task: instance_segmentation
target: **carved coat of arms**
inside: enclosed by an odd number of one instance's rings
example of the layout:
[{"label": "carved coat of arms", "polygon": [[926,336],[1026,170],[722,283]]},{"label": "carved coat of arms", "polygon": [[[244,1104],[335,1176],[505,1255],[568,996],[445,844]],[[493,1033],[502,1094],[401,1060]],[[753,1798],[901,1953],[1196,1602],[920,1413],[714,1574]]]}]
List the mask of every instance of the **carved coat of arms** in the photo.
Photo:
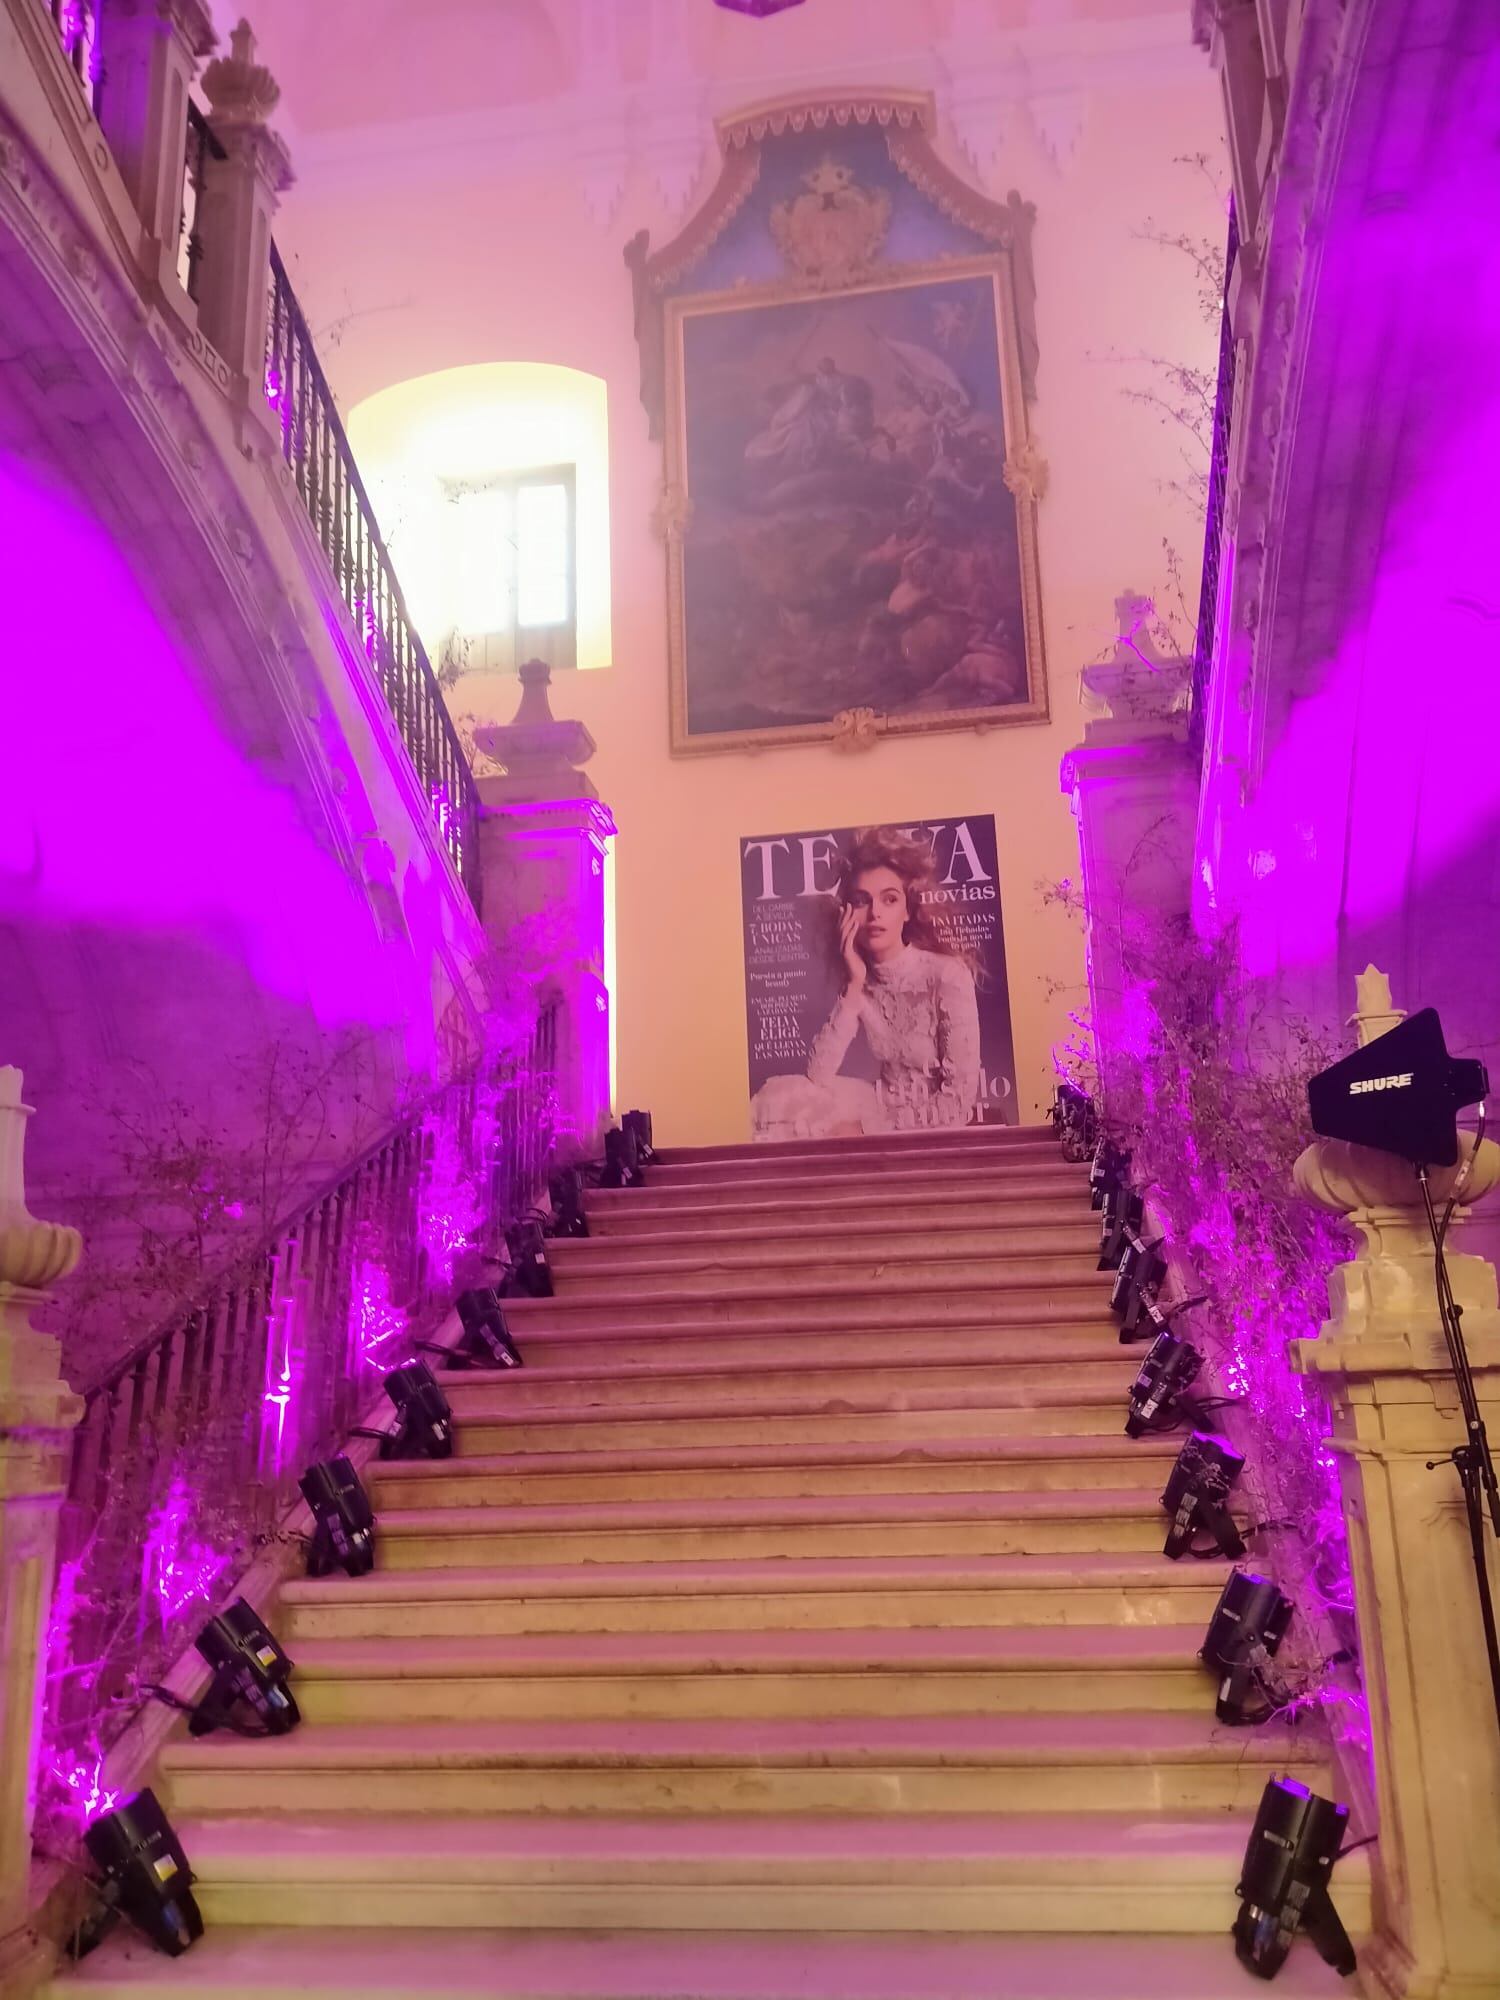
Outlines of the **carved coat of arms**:
[{"label": "carved coat of arms", "polygon": [[770,217],[771,234],[787,263],[802,282],[820,289],[833,289],[865,276],[880,254],[890,222],[891,204],[888,193],[859,186],[850,167],[827,157],[803,177],[804,192],[773,207]]}]

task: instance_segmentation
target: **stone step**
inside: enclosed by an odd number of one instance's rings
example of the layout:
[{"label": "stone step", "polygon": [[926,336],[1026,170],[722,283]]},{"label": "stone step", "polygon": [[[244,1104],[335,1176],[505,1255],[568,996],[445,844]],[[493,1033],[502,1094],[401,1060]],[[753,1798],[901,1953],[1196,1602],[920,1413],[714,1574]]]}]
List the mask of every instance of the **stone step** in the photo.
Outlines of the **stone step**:
[{"label": "stone step", "polygon": [[1064,1551],[1147,1551],[1162,1544],[1166,1528],[1157,1495],[1138,1489],[1124,1492],[851,1495],[826,1498],[542,1505],[515,1511],[480,1506],[381,1512],[379,1558],[387,1570],[467,1569],[502,1566],[756,1560],[822,1557],[1043,1554]]},{"label": "stone step", "polygon": [[794,1299],[842,1299],[848,1291],[886,1286],[906,1295],[938,1287],[948,1290],[981,1288],[1001,1296],[1028,1296],[1039,1292],[1107,1297],[1108,1281],[1097,1269],[1098,1232],[1078,1232],[1073,1248],[1059,1252],[949,1250],[939,1238],[920,1251],[887,1254],[882,1245],[831,1246],[828,1256],[782,1259],[771,1244],[759,1259],[738,1252],[722,1259],[708,1253],[670,1258],[602,1258],[590,1264],[561,1259],[552,1273],[559,1308],[591,1301],[639,1307],[665,1299],[734,1296],[753,1285],[757,1295],[783,1302]]},{"label": "stone step", "polygon": [[636,1451],[678,1446],[690,1438],[700,1444],[921,1441],[927,1438],[970,1435],[977,1425],[998,1436],[1124,1435],[1124,1378],[1116,1393],[1050,1381],[1040,1389],[1024,1384],[992,1387],[972,1397],[955,1390],[936,1391],[937,1407],[917,1406],[852,1389],[831,1403],[814,1393],[738,1399],[733,1406],[680,1399],[623,1408],[576,1409],[556,1416],[538,1411],[490,1417],[473,1414],[456,1425],[455,1452],[461,1458],[504,1452]]},{"label": "stone step", "polygon": [[548,1502],[794,1496],[920,1492],[1072,1491],[1137,1488],[1159,1494],[1179,1447],[1179,1440],[1113,1437],[1005,1438],[974,1436],[894,1445],[689,1446],[650,1452],[529,1454],[508,1452],[449,1461],[371,1461],[363,1474],[377,1510],[455,1505],[521,1507]]},{"label": "stone step", "polygon": [[265,1812],[318,1814],[412,1812],[451,1813],[824,1813],[1253,1811],[1271,1772],[1288,1773],[1311,1785],[1326,1781],[1326,1761],[1311,1736],[1269,1726],[1250,1732],[1221,1728],[1208,1716],[1148,1713],[670,1722],[638,1721],[307,1725],[286,1736],[252,1741],[224,1734],[168,1742],[159,1761],[169,1813],[223,1816]]},{"label": "stone step", "polygon": [[865,1717],[1155,1709],[1201,1714],[1213,1700],[1213,1684],[1195,1655],[1204,1635],[1200,1627],[992,1628],[643,1635],[631,1634],[476,1639],[315,1641],[298,1645],[292,1686],[306,1724],[555,1720]]},{"label": "stone step", "polygon": [[[732,1927],[769,1933],[812,1930],[985,1932],[1115,1930],[1134,1936],[1228,1933],[1248,1830],[1242,1815],[1224,1813],[1191,1817],[1063,1814],[840,1818],[737,1816],[714,1818],[421,1818],[419,1839],[411,1818],[189,1820],[178,1828],[198,1878],[194,1889],[208,1926],[276,1923],[317,1928],[449,1926],[495,1931],[550,1928],[700,1931]],[[1333,1886],[1342,1918],[1355,1935],[1369,1927],[1369,1866],[1364,1851],[1340,1861]]]},{"label": "stone step", "polygon": [[891,1226],[1024,1228],[1074,1223],[1091,1216],[1097,1238],[1098,1217],[1088,1207],[1082,1183],[1050,1193],[971,1192],[965,1187],[909,1188],[888,1193],[857,1192],[784,1198],[771,1189],[755,1199],[734,1203],[695,1202],[684,1199],[654,1199],[650,1189],[617,1193],[588,1189],[584,1204],[591,1231],[589,1239],[566,1239],[570,1243],[631,1243],[660,1240],[713,1241],[806,1233],[824,1239],[842,1232],[885,1229]]},{"label": "stone step", "polygon": [[745,1283],[742,1274],[718,1284],[668,1290],[627,1288],[618,1284],[596,1295],[574,1293],[550,1299],[517,1298],[506,1301],[506,1316],[520,1341],[528,1325],[538,1322],[555,1331],[581,1332],[603,1328],[649,1334],[662,1327],[773,1324],[783,1331],[830,1329],[857,1331],[928,1325],[1043,1327],[1054,1322],[1113,1324],[1108,1303],[1108,1279],[1081,1263],[1067,1282],[1027,1283],[955,1280],[899,1265],[878,1280],[846,1278],[830,1283],[804,1276],[780,1285]]},{"label": "stone step", "polygon": [[[856,2000],[1103,2000],[1245,2000],[1253,1989],[1224,1935],[1120,1935],[1124,1922],[1103,1933],[1020,1932],[999,1936],[946,1936],[917,1928],[897,1933],[713,1931],[590,1929],[544,1930],[288,1927],[218,1925],[180,1959],[168,1960],[123,1926],[100,1949],[42,1991],[50,2000],[387,2000]],[[1348,1989],[1306,1943],[1299,1943],[1276,1979],[1276,2000],[1336,2000]],[[913,1927],[924,1922],[925,1901],[891,1897]]]},{"label": "stone step", "polygon": [[834,1156],[782,1164],[757,1158],[715,1166],[648,1167],[645,1179],[633,1189],[589,1189],[588,1201],[659,1202],[689,1194],[703,1200],[787,1198],[803,1192],[884,1194],[903,1188],[938,1188],[1030,1194],[1054,1194],[1060,1189],[1087,1191],[1088,1167],[1066,1163],[1058,1154],[1040,1154],[1012,1159],[955,1158],[929,1162],[903,1155],[869,1159],[858,1165]]},{"label": "stone step", "polygon": [[1229,1569],[1224,1562],[1170,1564],[1158,1553],[1102,1553],[906,1559],[889,1556],[831,1560],[618,1564],[409,1572],[379,1570],[367,1576],[292,1580],[282,1584],[276,1627],[292,1656],[303,1641],[323,1639],[477,1637],[531,1634],[791,1631],[1026,1626],[1194,1626],[1205,1632]]},{"label": "stone step", "polygon": [[875,1398],[883,1407],[912,1409],[981,1406],[991,1390],[1007,1395],[1029,1387],[1035,1402],[1053,1385],[1123,1397],[1139,1366],[1139,1356],[1115,1343],[1048,1342],[1031,1357],[921,1365],[909,1354],[905,1366],[828,1361],[807,1353],[800,1365],[747,1365],[735,1354],[717,1363],[622,1359],[586,1370],[542,1363],[505,1371],[448,1371],[441,1380],[457,1421],[504,1421],[514,1416],[564,1416],[613,1408],[626,1417],[634,1408],[689,1404],[696,1414],[732,1414],[743,1405],[843,1409]]},{"label": "stone step", "polygon": [[[1104,1358],[1121,1352],[1117,1323],[1105,1312],[1072,1324],[1051,1321],[1040,1331],[1011,1327],[931,1327],[920,1321],[895,1329],[815,1329],[793,1334],[774,1324],[726,1322],[707,1332],[691,1323],[659,1328],[648,1335],[597,1329],[592,1333],[554,1331],[545,1315],[531,1315],[515,1322],[518,1339],[523,1322],[527,1373],[543,1367],[580,1371],[607,1370],[627,1362],[660,1372],[703,1366],[793,1368],[848,1366],[864,1369],[884,1366],[1010,1364]],[[477,1379],[481,1370],[445,1373],[445,1384]]]},{"label": "stone step", "polygon": [[865,1134],[837,1140],[806,1139],[771,1142],[738,1142],[697,1146],[658,1148],[655,1162],[670,1165],[772,1158],[784,1162],[837,1152],[853,1159],[907,1152],[925,1159],[941,1158],[951,1148],[967,1153],[981,1147],[999,1154],[1032,1153],[1043,1147],[1060,1156],[1060,1145],[1050,1123],[1028,1124],[989,1124],[947,1129]]},{"label": "stone step", "polygon": [[604,1274],[632,1277],[640,1272],[704,1264],[713,1269],[819,1269],[908,1259],[978,1257],[986,1259],[1085,1258],[1095,1271],[1101,1237],[1097,1219],[1083,1208],[1048,1222],[992,1219],[963,1224],[942,1213],[913,1224],[803,1224],[777,1231],[761,1226],[656,1230],[581,1239],[554,1239],[547,1247],[555,1281]]}]

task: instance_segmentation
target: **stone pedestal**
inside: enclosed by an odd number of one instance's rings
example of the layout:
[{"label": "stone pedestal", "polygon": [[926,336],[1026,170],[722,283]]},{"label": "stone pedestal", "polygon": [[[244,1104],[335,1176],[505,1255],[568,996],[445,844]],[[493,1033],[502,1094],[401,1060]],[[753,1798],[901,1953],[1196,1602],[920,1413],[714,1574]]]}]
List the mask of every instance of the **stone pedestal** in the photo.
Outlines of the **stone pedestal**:
[{"label": "stone pedestal", "polygon": [[103,129],[149,239],[147,255],[156,258],[158,282],[177,288],[178,243],[182,209],[189,88],[199,61],[211,52],[216,38],[206,0],[110,0],[102,18],[102,54],[108,81],[100,106]]},{"label": "stone pedestal", "polygon": [[560,1134],[563,1148],[591,1158],[600,1155],[611,1106],[609,995],[604,966],[605,868],[614,821],[580,767],[594,754],[595,744],[582,722],[554,720],[547,697],[551,670],[538,660],[521,667],[522,699],[513,723],[477,730],[476,747],[505,766],[504,776],[479,779],[482,911],[486,929],[501,951],[515,951],[518,936],[534,935],[548,967],[538,995],[559,1001],[557,1060]]},{"label": "stone pedestal", "polygon": [[[1295,1170],[1299,1190],[1326,1209],[1348,1216],[1363,1236],[1361,1251],[1330,1280],[1331,1314],[1318,1339],[1291,1343],[1292,1366],[1319,1383],[1328,1402],[1342,1483],[1371,1721],[1380,1837],[1372,1852],[1376,1884],[1376,1937],[1362,1964],[1368,1991],[1413,2000],[1496,2000],[1500,1993],[1500,1736],[1491,1693],[1462,1488],[1449,1456],[1466,1436],[1436,1301],[1433,1249],[1413,1169],[1391,1155],[1322,1140],[1305,1151]],[[1495,1269],[1454,1245],[1461,1209],[1448,1236],[1447,1263],[1463,1324],[1482,1412],[1493,1439],[1500,1436],[1500,1306]],[[1384,977],[1371,971],[1361,981],[1360,1043],[1397,1021]],[[1500,1182],[1500,1149],[1486,1140],[1461,1195],[1471,1202]],[[1500,1596],[1500,1546],[1485,1519],[1483,1552]],[[1433,1195],[1440,1208],[1454,1188],[1457,1169],[1433,1174]]]},{"label": "stone pedestal", "polygon": [[231,37],[231,54],[208,65],[202,81],[211,106],[211,126],[227,157],[205,161],[200,230],[203,248],[199,296],[199,320],[202,331],[239,378],[253,409],[263,414],[272,226],[280,195],[292,184],[288,151],[266,123],[280,96],[269,70],[256,63],[254,38],[243,20]]},{"label": "stone pedestal", "polygon": [[1128,995],[1141,976],[1128,966],[1145,921],[1185,915],[1190,904],[1192,855],[1198,795],[1197,774],[1187,743],[1187,717],[1179,710],[1189,663],[1161,658],[1131,634],[1150,609],[1128,593],[1115,604],[1123,633],[1111,661],[1083,670],[1084,688],[1109,706],[1109,713],[1086,723],[1083,742],[1064,757],[1060,775],[1062,790],[1070,796],[1079,834],[1082,898],[1087,920],[1090,1007],[1103,1103],[1109,1107],[1111,1050],[1120,1046]]},{"label": "stone pedestal", "polygon": [[70,1437],[83,1405],[62,1383],[57,1342],[33,1329],[30,1316],[50,1285],[76,1266],[81,1249],[77,1231],[33,1220],[25,1209],[22,1165],[24,1128],[31,1109],[21,1103],[21,1074],[15,1067],[0,1067],[0,1994],[7,2000],[26,1994],[46,1967],[46,1957],[27,1927],[30,1853],[41,1701],[45,1674],[44,1645],[50,1606],[58,1516],[67,1483]]}]

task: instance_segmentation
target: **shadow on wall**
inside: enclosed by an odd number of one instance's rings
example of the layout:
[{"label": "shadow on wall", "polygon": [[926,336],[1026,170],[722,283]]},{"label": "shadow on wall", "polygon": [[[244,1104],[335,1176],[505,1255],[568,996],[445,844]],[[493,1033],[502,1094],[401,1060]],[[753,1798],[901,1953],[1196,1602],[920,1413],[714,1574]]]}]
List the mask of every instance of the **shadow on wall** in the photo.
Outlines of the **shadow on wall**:
[{"label": "shadow on wall", "polygon": [[82,1381],[156,1319],[195,1270],[221,1266],[235,1237],[271,1221],[391,1122],[403,1094],[436,1068],[431,938],[420,951],[408,928],[420,909],[376,898],[341,855],[306,764],[280,741],[240,742],[214,708],[215,676],[230,673],[228,645],[183,648],[122,553],[79,498],[29,464],[0,458],[0,517],[6,522],[9,674],[0,794],[0,1060],[20,1064],[37,1114],[27,1148],[33,1210],[85,1229],[85,1271],[61,1300],[70,1377]]}]

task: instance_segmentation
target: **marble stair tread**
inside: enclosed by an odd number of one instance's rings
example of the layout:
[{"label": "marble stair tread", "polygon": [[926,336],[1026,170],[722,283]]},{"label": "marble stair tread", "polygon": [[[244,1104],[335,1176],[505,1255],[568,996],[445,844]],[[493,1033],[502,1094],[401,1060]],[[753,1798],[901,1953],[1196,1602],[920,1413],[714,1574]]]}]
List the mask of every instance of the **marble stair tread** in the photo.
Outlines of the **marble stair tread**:
[{"label": "marble stair tread", "polygon": [[[590,1404],[564,1400],[520,1406],[498,1394],[491,1399],[452,1400],[461,1439],[463,1425],[513,1424],[517,1430],[544,1431],[548,1426],[565,1427],[675,1423],[686,1425],[713,1421],[807,1417],[834,1412],[847,1415],[893,1413],[1093,1408],[1116,1396],[1112,1379],[1108,1387],[1071,1383],[1065,1374],[1037,1383],[999,1379],[973,1386],[861,1385],[859,1371],[850,1369],[841,1383],[717,1394],[707,1391],[696,1397],[649,1397]],[[1122,1424],[1126,1389],[1133,1372],[1129,1358],[1121,1349],[1118,1397]]]},{"label": "marble stair tread", "polygon": [[[52,2000],[80,1991],[98,2000],[170,2000],[302,2000],[324,1995],[336,2000],[659,2000],[1246,2000],[1253,1987],[1226,1937],[1099,1934],[956,1936],[926,1933],[715,1932],[281,1929],[221,1926],[177,1960],[167,1960],[143,1939],[124,1929],[43,1993]],[[1275,1981],[1278,2000],[1330,2000],[1351,1991],[1304,1942],[1295,1949]]]},{"label": "marble stair tread", "polygon": [[442,1461],[416,1460],[372,1462],[366,1475],[367,1482],[444,1480],[471,1474],[477,1479],[492,1475],[643,1472],[708,1469],[740,1470],[971,1463],[1135,1459],[1159,1461],[1163,1473],[1173,1464],[1182,1444],[1178,1437],[1150,1437],[1132,1441],[1120,1435],[976,1436],[939,1436],[889,1445],[856,1441],[778,1443],[759,1439],[723,1445],[680,1445],[662,1448],[589,1452],[568,1451],[487,1454]]},{"label": "marble stair tread", "polygon": [[[327,1883],[378,1878],[395,1862],[418,1880],[511,1880],[589,1870],[647,1883],[663,1868],[682,1876],[735,1874],[737,1880],[775,1882],[780,1867],[829,1879],[889,1881],[892,1867],[946,1882],[955,1870],[1000,1878],[1084,1867],[1135,1880],[1144,1874],[1232,1879],[1244,1854],[1249,1827],[1238,1813],[1223,1811],[1193,1815],[1092,1814],[750,1815],[488,1817],[390,1814],[290,1821],[271,1816],[184,1819],[177,1828],[198,1874],[223,1881],[254,1872],[302,1876]],[[1337,1881],[1352,1879],[1359,1857],[1340,1862]]]},{"label": "marble stair tread", "polygon": [[1141,1357],[1128,1353],[1106,1321],[1093,1328],[1048,1331],[1041,1346],[1018,1343],[990,1359],[978,1354],[928,1360],[913,1340],[901,1361],[864,1363],[853,1357],[828,1356],[805,1345],[789,1347],[789,1361],[767,1360],[759,1343],[753,1356],[736,1365],[734,1350],[713,1361],[674,1359],[669,1343],[664,1353],[585,1363],[526,1362],[524,1369],[476,1369],[436,1370],[451,1401],[480,1399],[503,1394],[521,1383],[649,1382],[662,1380],[753,1381],[786,1370],[810,1381],[851,1372],[931,1376],[935,1370],[994,1368],[1017,1362],[1045,1364],[1118,1358],[1133,1373]]},{"label": "marble stair tread", "polygon": [[602,1198],[644,1208],[653,1199],[694,1193],[705,1198],[766,1197],[766,1189],[856,1193],[901,1186],[962,1189],[1053,1190],[1064,1187],[1086,1192],[1088,1185],[1087,1170],[1050,1158],[929,1162],[894,1156],[864,1161],[857,1166],[842,1158],[789,1163],[778,1170],[751,1159],[717,1172],[710,1167],[650,1168],[638,1187],[618,1190],[587,1189],[586,1202]]},{"label": "marble stair tread", "polygon": [[608,1563],[519,1566],[490,1565],[427,1571],[377,1572],[358,1578],[293,1579],[280,1586],[282,1603],[422,1602],[588,1596],[642,1596],[675,1600],[694,1595],[889,1591],[908,1595],[961,1588],[1071,1591],[1083,1587],[1150,1591],[1164,1586],[1199,1585],[1206,1593],[1219,1590],[1229,1566],[1216,1560],[1174,1566],[1155,1553],[1073,1551],[1035,1555],[965,1555],[905,1557],[810,1557],[796,1561],[768,1558],[652,1563]]},{"label": "marble stair tread", "polygon": [[[1121,1352],[1117,1321],[1105,1313],[1094,1319],[1051,1323],[1042,1332],[1007,1326],[838,1329],[798,1335],[773,1324],[718,1323],[711,1333],[689,1326],[663,1325],[647,1340],[615,1335],[607,1325],[587,1330],[552,1330],[545,1321],[527,1320],[523,1356],[530,1377],[549,1369],[612,1380],[626,1367],[647,1376],[758,1368],[828,1369],[836,1367],[1043,1364],[1052,1359],[1101,1358]],[[513,1371],[454,1367],[443,1375],[445,1386],[495,1381]]]},{"label": "marble stair tread", "polygon": [[1005,1328],[1047,1337],[1054,1328],[1071,1330],[1090,1325],[1119,1328],[1109,1308],[1107,1287],[1097,1280],[1093,1287],[1070,1287],[1061,1298],[1032,1286],[1026,1293],[972,1285],[944,1291],[940,1304],[913,1288],[895,1289],[885,1284],[831,1288],[811,1310],[812,1289],[804,1286],[775,1297],[753,1289],[702,1294],[668,1293],[646,1298],[618,1287],[605,1299],[568,1295],[550,1299],[511,1298],[504,1302],[506,1319],[519,1344],[536,1328],[557,1339],[570,1335],[612,1333],[639,1341],[685,1337],[721,1337],[735,1332],[804,1335],[906,1332],[917,1338],[913,1329],[974,1330]]},{"label": "marble stair tread", "polygon": [[253,1739],[217,1735],[169,1741],[161,1756],[164,1771],[346,1771],[519,1768],[603,1770],[627,1768],[740,1769],[1098,1767],[1158,1768],[1167,1765],[1246,1764],[1273,1769],[1324,1763],[1326,1753],[1313,1739],[1270,1724],[1251,1732],[1216,1724],[1212,1714],[1115,1711],[1104,1713],[1038,1713],[886,1718],[852,1717],[655,1720],[640,1719],[309,1724],[285,1736]]},{"label": "marble stair tread", "polygon": [[927,1670],[949,1673],[1112,1671],[1149,1666],[1203,1673],[1196,1654],[1204,1636],[1202,1626],[864,1628],[782,1632],[529,1635],[483,1639],[362,1639],[298,1642],[294,1662],[297,1678],[456,1678],[529,1675],[552,1676],[867,1672]]},{"label": "marble stair tread", "polygon": [[603,1227],[605,1234],[565,1240],[571,1244],[618,1243],[658,1238],[696,1240],[698,1232],[750,1241],[760,1240],[765,1231],[826,1235],[831,1229],[883,1230],[890,1214],[935,1227],[984,1225],[1014,1230],[1089,1220],[1097,1227],[1099,1217],[1087,1204],[1082,1186],[1028,1195],[1015,1192],[966,1191],[944,1185],[871,1195],[870,1190],[794,1198],[769,1193],[738,1204],[653,1203],[649,1190],[625,1191],[629,1199],[604,1201],[604,1190],[586,1190],[584,1207],[591,1226]]},{"label": "marble stair tread", "polygon": [[940,1249],[960,1238],[978,1237],[995,1243],[996,1254],[1032,1254],[1059,1242],[1064,1250],[1097,1248],[1100,1234],[1098,1218],[1080,1203],[1076,1208],[1013,1220],[1001,1213],[981,1221],[956,1218],[940,1211],[931,1217],[924,1216],[903,1227],[886,1221],[864,1222],[841,1220],[833,1230],[826,1221],[786,1224],[770,1229],[763,1223],[747,1228],[736,1218],[732,1226],[715,1227],[701,1223],[677,1229],[642,1229],[585,1238],[558,1238],[549,1245],[549,1253],[558,1265],[634,1267],[679,1249],[715,1254],[756,1254],[763,1260],[773,1255],[804,1258],[843,1256],[888,1248],[894,1235]]},{"label": "marble stair tread", "polygon": [[758,1158],[794,1159],[847,1148],[852,1156],[906,1150],[930,1157],[941,1155],[946,1149],[984,1147],[1000,1152],[1047,1150],[1056,1158],[1059,1154],[1058,1143],[1052,1126],[1041,1124],[990,1124],[854,1135],[834,1141],[813,1138],[767,1141],[724,1142],[697,1146],[662,1146],[656,1150],[655,1160],[665,1164]]},{"label": "marble stair tread", "polygon": [[575,1272],[560,1268],[553,1273],[556,1306],[563,1310],[585,1304],[629,1305],[640,1311],[657,1302],[679,1305],[697,1297],[721,1300],[748,1297],[777,1305],[789,1300],[843,1300],[869,1291],[903,1294],[979,1290],[1045,1299],[1070,1292],[1098,1296],[1102,1288],[1094,1244],[1068,1252],[1009,1255],[963,1250],[900,1251],[889,1256],[870,1249],[847,1262],[831,1258],[799,1263],[769,1255],[758,1262],[717,1262],[710,1257],[656,1261],[647,1267]]},{"label": "marble stair tread", "polygon": [[679,1528],[790,1527],[826,1525],[878,1526],[895,1524],[1117,1518],[1125,1516],[1163,1520],[1158,1497],[1143,1488],[1114,1491],[1041,1491],[917,1494],[858,1494],[834,1496],[772,1496],[754,1499],[613,1501],[540,1504],[518,1512],[487,1506],[383,1510],[378,1518],[381,1538],[445,1535],[458,1540],[468,1531],[492,1537],[510,1529],[527,1536],[549,1531],[588,1533],[597,1536]]}]

